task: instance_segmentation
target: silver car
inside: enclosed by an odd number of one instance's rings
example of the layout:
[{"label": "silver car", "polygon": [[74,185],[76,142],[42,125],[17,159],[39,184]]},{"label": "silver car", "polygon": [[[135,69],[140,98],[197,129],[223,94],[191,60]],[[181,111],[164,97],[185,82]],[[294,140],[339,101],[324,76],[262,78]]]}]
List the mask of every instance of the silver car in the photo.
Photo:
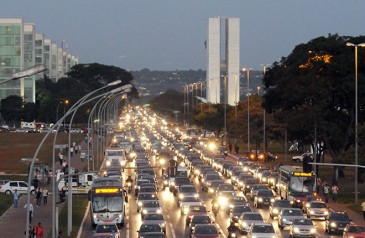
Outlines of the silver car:
[{"label": "silver car", "polygon": [[294,219],[303,219],[304,217],[303,213],[302,213],[301,209],[297,208],[283,208],[278,216],[278,225],[281,230],[282,230],[286,227],[291,225]]},{"label": "silver car", "polygon": [[242,213],[238,220],[238,226],[239,230],[243,233],[248,233],[251,225],[254,223],[262,222],[264,221],[260,213],[254,212],[245,212],[243,213]]},{"label": "silver car", "polygon": [[294,238],[299,237],[305,237],[312,238],[316,237],[317,233],[315,228],[311,219],[307,218],[303,218],[301,219],[294,219],[290,227],[290,237]]},{"label": "silver car", "polygon": [[146,215],[150,213],[154,213],[161,214],[162,210],[160,205],[158,201],[159,200],[144,200],[146,201],[142,201],[142,205],[140,209],[141,211],[141,216],[143,220],[145,216]]},{"label": "silver car", "polygon": [[199,198],[195,197],[184,197],[179,203],[179,204],[181,211],[181,215],[183,215],[187,214],[188,211],[190,206],[199,205],[203,205]]},{"label": "silver car", "polygon": [[160,225],[160,226],[164,233],[166,232],[166,220],[165,222],[164,218],[162,214],[153,213],[149,213],[151,214],[146,214],[145,216],[142,224],[156,224]]},{"label": "silver car", "polygon": [[329,214],[329,210],[326,203],[321,201],[314,201],[310,202],[308,207],[307,208],[307,217],[313,219],[317,218],[321,218],[326,219],[326,218]]},{"label": "silver car", "polygon": [[247,235],[248,238],[258,238],[256,237],[265,238],[271,238],[278,237],[275,232],[273,225],[270,223],[255,223],[253,224],[252,224],[249,231]]}]

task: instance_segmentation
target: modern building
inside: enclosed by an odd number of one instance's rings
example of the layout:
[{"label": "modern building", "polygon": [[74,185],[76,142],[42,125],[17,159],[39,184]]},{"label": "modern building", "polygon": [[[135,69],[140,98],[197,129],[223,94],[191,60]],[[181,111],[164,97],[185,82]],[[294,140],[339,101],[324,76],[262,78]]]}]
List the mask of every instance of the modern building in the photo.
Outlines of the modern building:
[{"label": "modern building", "polygon": [[218,17],[214,18],[209,18],[208,23],[207,55],[207,72],[206,76],[207,94],[207,101],[211,103],[220,103],[222,98],[228,104],[232,106],[239,102],[240,96],[240,76],[239,72],[240,68],[240,61],[239,57],[240,53],[240,23],[239,18],[223,18]]},{"label": "modern building", "polygon": [[[8,18],[4,19],[0,19],[0,100],[11,95],[17,95],[23,97],[25,102],[35,102],[36,98],[36,80],[44,77],[44,74],[55,82],[66,75],[70,68],[78,63],[78,58],[70,54],[67,49],[60,47],[50,39],[46,39],[44,35],[36,32],[36,25],[31,23],[26,23],[20,18]],[[10,80],[14,73],[20,72],[42,63],[47,69],[44,73],[16,80]],[[1,81],[7,81],[4,83]]]}]

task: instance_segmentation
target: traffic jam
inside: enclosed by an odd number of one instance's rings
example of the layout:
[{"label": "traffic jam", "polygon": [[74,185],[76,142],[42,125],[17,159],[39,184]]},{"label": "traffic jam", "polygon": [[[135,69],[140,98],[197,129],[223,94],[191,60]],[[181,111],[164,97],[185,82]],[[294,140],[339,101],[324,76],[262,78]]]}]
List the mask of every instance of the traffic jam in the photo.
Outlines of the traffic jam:
[{"label": "traffic jam", "polygon": [[[107,215],[95,212],[91,215],[92,225],[96,226],[93,237],[103,237],[109,231],[96,231],[104,227],[113,226],[112,237],[189,237],[194,238],[207,237],[211,238],[218,237],[323,237],[327,236],[352,237],[350,230],[357,226],[352,223],[350,218],[344,211],[334,211],[316,195],[316,180],[313,172],[304,172],[300,166],[281,166],[274,171],[258,158],[238,157],[228,154],[216,141],[206,138],[190,138],[186,128],[179,128],[145,108],[139,107],[129,108],[122,115],[120,121],[114,131],[112,143],[106,150],[117,156],[107,156],[102,166],[104,179],[118,178],[122,182],[114,190],[95,187],[95,199],[91,198],[92,204],[91,210],[103,212],[108,211]],[[100,199],[101,193],[109,193],[104,197],[124,196],[123,202],[110,198],[106,204],[105,199]],[[114,214],[115,220],[103,219],[112,217],[112,204],[116,204],[114,210],[120,212]],[[123,191],[117,194],[110,194],[115,191]],[[100,208],[101,203],[109,207]]]}]

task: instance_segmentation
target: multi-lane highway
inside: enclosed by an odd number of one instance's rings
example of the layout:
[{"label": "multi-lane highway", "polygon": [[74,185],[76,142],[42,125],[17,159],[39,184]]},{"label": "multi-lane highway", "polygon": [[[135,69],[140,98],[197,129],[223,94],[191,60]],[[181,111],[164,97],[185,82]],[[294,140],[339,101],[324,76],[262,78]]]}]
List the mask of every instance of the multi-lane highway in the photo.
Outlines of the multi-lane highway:
[{"label": "multi-lane highway", "polygon": [[[168,161],[175,159],[187,168],[187,176],[198,192],[200,201],[209,210],[208,214],[219,232],[219,237],[228,237],[228,233],[227,228],[230,224],[230,217],[222,207],[218,213],[213,213],[212,200],[216,195],[203,190],[201,180],[199,180],[198,171],[204,163],[203,157],[225,157],[220,154],[213,154],[210,152],[206,156],[202,151],[203,145],[196,143],[188,143],[188,140],[182,140],[181,131],[172,133],[175,129],[164,126],[161,119],[143,112],[137,117],[133,117],[137,121],[126,123],[126,127],[130,128],[123,135],[125,139],[129,139],[134,146],[141,146],[145,149],[144,153],[138,153],[136,159],[128,162],[122,174],[123,182],[129,175],[133,178],[135,184],[138,177],[138,170],[142,168],[136,165],[136,161],[146,160],[149,167],[153,169],[156,178],[158,199],[161,209],[162,214],[166,223],[166,237],[178,238],[181,237],[191,237],[190,231],[190,227],[186,225],[186,215],[181,213],[181,209],[178,204],[178,198],[167,188],[163,189],[163,182],[170,179],[163,176],[163,172],[168,169]],[[125,226],[120,228],[120,237],[135,238],[139,237],[138,231],[143,221],[141,217],[141,211],[137,213],[137,204],[134,190],[128,194],[128,203],[126,203],[126,222]],[[255,212],[259,212],[265,221],[272,224],[275,229],[276,237],[289,237],[289,232],[288,228],[283,230],[279,229],[277,219],[270,218],[269,207],[256,208],[250,198],[250,195],[245,195],[235,187],[234,195],[244,197],[251,210]],[[325,220],[314,220],[314,226],[319,237],[328,236],[325,232]],[[92,237],[93,233],[90,216],[86,218],[83,228],[82,237]],[[224,175],[225,173],[218,169],[217,172],[224,183],[231,184],[231,179]],[[238,159],[232,156],[226,156],[221,163],[231,161],[236,164]],[[238,231],[235,233],[237,237],[246,237],[246,235]],[[191,156],[195,158],[195,163],[190,160]],[[201,159],[201,164],[196,159],[196,158]],[[213,172],[207,169],[203,171]],[[149,123],[152,121],[156,123]]]}]

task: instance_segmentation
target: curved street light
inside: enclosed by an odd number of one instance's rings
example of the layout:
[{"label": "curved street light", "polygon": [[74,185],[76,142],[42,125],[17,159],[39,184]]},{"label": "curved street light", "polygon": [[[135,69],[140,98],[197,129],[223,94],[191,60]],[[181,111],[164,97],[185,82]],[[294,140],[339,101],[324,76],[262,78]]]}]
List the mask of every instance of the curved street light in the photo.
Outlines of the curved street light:
[{"label": "curved street light", "polygon": [[[115,85],[119,84],[121,81],[119,80],[109,84],[106,86],[93,91],[82,98],[77,102],[64,114],[62,118],[53,125],[50,129],[50,130],[44,137],[40,143],[34,155],[30,164],[30,171],[34,170],[33,169],[35,160],[39,153],[39,152],[45,141],[51,132],[57,127],[59,128],[59,123],[61,122],[68,116],[75,111],[80,107],[98,98],[111,93],[115,93],[120,92],[121,88],[114,89],[103,94],[99,95],[96,96],[90,99],[87,99],[90,95],[104,88]],[[30,187],[31,182],[32,174],[29,172],[28,180],[27,199],[27,204],[31,203],[30,202],[30,191],[31,185]],[[27,206],[26,219],[26,237],[29,236],[29,206]],[[52,212],[53,214],[52,220],[53,228],[52,233],[52,237],[55,237],[55,204],[53,204]],[[72,207],[69,203],[68,206]],[[72,202],[71,200],[71,204],[72,206]],[[71,194],[73,193],[68,193]],[[69,196],[70,197],[73,195]]]},{"label": "curved street light", "polygon": [[358,47],[365,47],[365,43],[355,44],[349,42],[345,44],[347,45],[346,46],[355,48],[355,166],[355,204],[359,203],[358,202],[358,153]]}]

